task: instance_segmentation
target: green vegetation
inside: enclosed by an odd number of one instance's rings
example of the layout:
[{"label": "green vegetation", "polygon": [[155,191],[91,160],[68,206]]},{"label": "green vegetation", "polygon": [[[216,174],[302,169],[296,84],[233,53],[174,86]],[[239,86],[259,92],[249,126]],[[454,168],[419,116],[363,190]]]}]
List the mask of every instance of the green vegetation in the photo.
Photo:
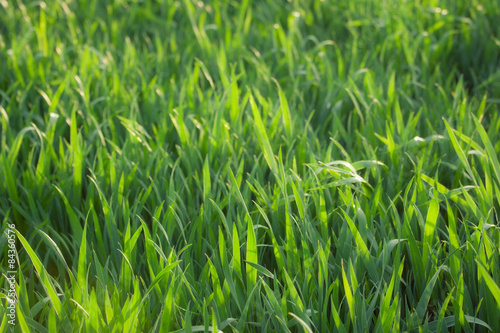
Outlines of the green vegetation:
[{"label": "green vegetation", "polygon": [[[0,0],[0,170],[1,270],[8,270],[8,224],[15,224],[18,255],[16,331],[31,332],[273,332],[376,332],[407,331],[500,332],[500,111],[500,5],[498,1],[411,0],[407,1],[249,0],[194,1]],[[6,275],[0,276],[0,332],[8,331]]]}]

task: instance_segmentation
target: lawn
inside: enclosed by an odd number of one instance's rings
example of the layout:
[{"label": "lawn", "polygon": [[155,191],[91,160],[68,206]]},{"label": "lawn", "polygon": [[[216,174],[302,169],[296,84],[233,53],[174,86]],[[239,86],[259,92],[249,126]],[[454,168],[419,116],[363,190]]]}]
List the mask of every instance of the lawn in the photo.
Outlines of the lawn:
[{"label": "lawn", "polygon": [[294,0],[146,1],[51,0],[41,1],[0,0],[0,272],[0,332],[444,332],[500,332],[500,3],[495,0],[386,0]]}]

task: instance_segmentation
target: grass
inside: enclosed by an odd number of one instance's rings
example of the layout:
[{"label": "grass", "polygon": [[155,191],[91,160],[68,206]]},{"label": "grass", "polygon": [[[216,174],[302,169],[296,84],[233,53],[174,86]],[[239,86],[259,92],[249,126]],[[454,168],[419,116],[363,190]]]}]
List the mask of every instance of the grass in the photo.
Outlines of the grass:
[{"label": "grass", "polygon": [[[0,151],[0,202],[2,269],[7,269],[7,225],[16,224],[18,257],[16,331],[31,332],[215,332],[376,332],[405,331],[500,332],[500,229],[500,115],[500,5],[495,1],[312,1],[108,1],[1,1],[0,6]],[[0,331],[7,331],[7,278],[0,276]]]}]

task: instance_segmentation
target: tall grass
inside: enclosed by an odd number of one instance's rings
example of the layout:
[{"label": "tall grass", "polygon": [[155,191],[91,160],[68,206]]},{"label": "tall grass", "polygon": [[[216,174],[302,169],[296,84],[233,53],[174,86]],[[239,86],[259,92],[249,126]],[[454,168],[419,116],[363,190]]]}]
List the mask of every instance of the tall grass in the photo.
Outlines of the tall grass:
[{"label": "tall grass", "polygon": [[[495,1],[287,1],[57,1],[0,1],[0,145],[0,216],[3,232],[9,223],[17,225],[17,332],[165,332],[169,331],[278,332],[500,331],[500,231],[498,226],[500,202],[500,119],[498,109],[500,90],[500,5]],[[9,329],[6,300],[0,304],[0,332]],[[7,268],[7,236],[2,232],[0,248],[5,249],[0,265]],[[7,288],[6,275],[0,276],[0,284]]]}]

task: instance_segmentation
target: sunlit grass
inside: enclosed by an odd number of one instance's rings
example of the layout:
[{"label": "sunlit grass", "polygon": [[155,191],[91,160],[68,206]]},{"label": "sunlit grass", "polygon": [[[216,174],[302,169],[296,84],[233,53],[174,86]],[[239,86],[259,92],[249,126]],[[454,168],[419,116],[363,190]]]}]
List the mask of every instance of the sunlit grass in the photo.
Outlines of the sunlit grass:
[{"label": "sunlit grass", "polygon": [[[284,332],[500,331],[500,231],[498,227],[500,202],[500,24],[500,5],[495,1],[228,1],[0,1],[0,218],[3,232],[12,223],[17,226],[18,275],[17,331],[59,332],[165,332],[169,331]],[[0,332],[8,330],[5,275],[1,276]],[[4,250],[0,265],[7,270],[7,236],[2,232],[0,247]]]}]

